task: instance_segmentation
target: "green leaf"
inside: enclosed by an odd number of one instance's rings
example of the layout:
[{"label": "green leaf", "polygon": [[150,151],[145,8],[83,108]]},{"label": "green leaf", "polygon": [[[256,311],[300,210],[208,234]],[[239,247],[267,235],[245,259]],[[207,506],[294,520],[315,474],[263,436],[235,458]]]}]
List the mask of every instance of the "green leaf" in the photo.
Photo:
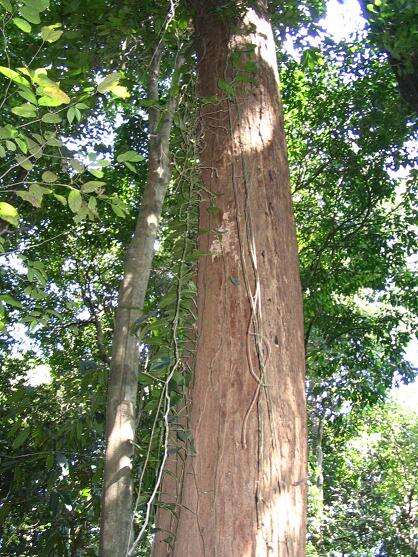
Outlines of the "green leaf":
[{"label": "green leaf", "polygon": [[81,222],[86,219],[89,214],[88,206],[84,203],[83,202],[78,212],[73,218],[74,222],[78,223]]},{"label": "green leaf", "polygon": [[[51,99],[57,103],[56,106],[63,104],[70,104],[70,97],[55,84],[49,84],[47,85],[42,85],[42,91],[46,94],[45,96]],[[44,104],[40,101],[45,97],[40,97],[42,98],[38,101],[41,106]],[[45,106],[55,106],[50,104],[49,104]]]},{"label": "green leaf", "polygon": [[131,170],[131,171],[135,173],[137,172],[135,166],[134,168],[133,164],[127,161],[124,162],[124,163],[127,168]]},{"label": "green leaf", "polygon": [[81,186],[81,191],[84,193],[90,193],[95,191],[101,188],[106,185],[106,182],[100,181],[88,181]]},{"label": "green leaf", "polygon": [[168,356],[163,356],[165,357],[158,358],[151,362],[150,368],[149,368],[151,372],[154,371],[158,371],[168,367],[171,363],[171,358]]},{"label": "green leaf", "polygon": [[32,184],[29,189],[29,191],[21,191],[17,192],[17,195],[26,201],[32,204],[34,207],[39,208],[42,206],[43,195],[51,192],[52,191],[37,184]]},{"label": "green leaf", "polygon": [[8,126],[0,127],[0,138],[5,139],[9,139],[13,137],[13,129],[10,125],[6,125]]},{"label": "green leaf", "polygon": [[4,158],[6,154],[6,152],[5,148],[1,145],[0,146],[0,158]]},{"label": "green leaf", "polygon": [[131,150],[117,156],[117,162],[138,162],[144,160],[143,156],[134,151]]},{"label": "green leaf", "polygon": [[33,267],[29,267],[27,277],[30,282],[37,282],[41,284],[43,286],[45,286],[47,277],[44,271],[41,269]]},{"label": "green leaf", "polygon": [[56,107],[61,105],[62,103],[58,100],[48,96],[43,96],[38,100],[38,104],[41,106],[52,107]]},{"label": "green leaf", "polygon": [[140,372],[138,379],[139,383],[142,385],[146,386],[150,386],[154,384],[156,380],[156,379],[153,378],[148,376],[141,373]]},{"label": "green leaf", "polygon": [[36,110],[32,104],[28,103],[26,103],[26,104],[12,108],[11,111],[18,116],[26,118],[31,118],[36,117],[37,113],[36,114]]},{"label": "green leaf", "polygon": [[42,261],[38,261],[34,260],[36,261],[31,261],[27,263],[32,267],[40,270],[41,271],[45,274],[45,265]]},{"label": "green leaf", "polygon": [[235,90],[233,85],[229,83],[222,79],[219,79],[218,82],[218,87],[225,92],[230,96],[232,97],[235,96]]},{"label": "green leaf", "polygon": [[58,114],[49,112],[51,113],[47,113],[42,116],[42,121],[45,123],[49,123],[53,124],[54,123],[59,123],[62,121],[62,117]]},{"label": "green leaf", "polygon": [[111,90],[113,87],[117,85],[121,77],[119,72],[114,72],[108,76],[98,84],[97,91],[100,93],[104,93]]},{"label": "green leaf", "polygon": [[0,296],[0,300],[4,302],[4,303],[13,307],[20,308],[22,308],[22,303],[17,300],[10,295],[8,294],[2,294],[4,295]]},{"label": "green leaf", "polygon": [[124,218],[125,216],[125,212],[119,207],[121,206],[112,203],[111,205],[112,209],[117,216],[120,217]]},{"label": "green leaf", "polygon": [[31,23],[35,24],[39,24],[40,22],[39,11],[31,7],[32,6],[25,5],[20,8],[20,13],[25,19]]},{"label": "green leaf", "polygon": [[18,93],[19,95],[26,100],[35,105],[37,105],[37,99],[33,92],[31,90],[27,89],[22,89],[18,91]]},{"label": "green leaf", "polygon": [[54,147],[62,147],[62,141],[57,138],[53,136],[51,136],[46,139],[47,146],[48,145]]},{"label": "green leaf", "polygon": [[40,290],[34,286],[29,286],[24,289],[24,293],[28,296],[34,299],[38,300],[47,298],[47,294],[41,290]]},{"label": "green leaf", "polygon": [[38,159],[41,158],[42,154],[42,146],[40,145],[29,137],[25,137],[27,143],[29,152],[33,155]]},{"label": "green leaf", "polygon": [[47,26],[43,26],[41,29],[41,35],[43,40],[50,43],[56,42],[62,36],[63,32],[63,31],[56,28],[61,27],[61,23],[57,23],[52,25]]},{"label": "green leaf", "polygon": [[49,99],[47,103],[51,103],[51,100],[55,101],[56,105],[65,104],[69,104],[70,100],[69,96],[63,91],[60,89],[59,84],[48,78],[45,68],[39,68],[32,74],[32,78],[33,82],[39,85],[38,94],[42,95],[41,99],[38,101],[40,105],[55,106],[51,104],[46,104],[45,100],[42,101],[43,97],[47,97]]},{"label": "green leaf", "polygon": [[8,150],[14,152],[16,151],[16,144],[9,140],[6,140],[5,142]]},{"label": "green leaf", "polygon": [[73,122],[76,115],[76,110],[74,107],[70,107],[67,112],[67,119],[70,124]]},{"label": "green leaf", "polygon": [[43,195],[48,194],[52,192],[52,190],[43,186],[39,184],[32,184],[29,189],[29,191],[39,198],[42,202],[42,199]]},{"label": "green leaf", "polygon": [[27,429],[22,429],[14,440],[12,444],[12,448],[14,449],[18,449],[19,447],[23,445],[29,436],[30,432],[29,428],[25,428]]},{"label": "green leaf", "polygon": [[67,200],[64,195],[54,194],[54,197],[64,206],[68,205],[67,204]]},{"label": "green leaf", "polygon": [[17,27],[21,30],[26,33],[30,33],[32,29],[31,25],[25,20],[18,17],[16,17],[12,20],[16,27]]},{"label": "green leaf", "polygon": [[88,171],[91,174],[95,177],[97,178],[101,178],[105,175],[104,174],[102,170],[89,168]]},{"label": "green leaf", "polygon": [[49,6],[49,0],[23,0],[25,5],[29,8],[36,11],[41,12],[45,11]]},{"label": "green leaf", "polygon": [[6,202],[0,202],[0,218],[5,221],[13,225],[14,226],[18,226],[19,219],[18,217],[18,213],[15,207]]},{"label": "green leaf", "polygon": [[191,438],[191,436],[190,432],[180,430],[178,431],[177,432],[177,436],[181,441],[186,442]]},{"label": "green leaf", "polygon": [[92,221],[96,217],[98,217],[97,208],[97,201],[96,197],[90,195],[88,203],[88,208],[90,212],[90,217]]},{"label": "green leaf", "polygon": [[110,199],[110,202],[113,210],[117,216],[121,217],[125,217],[128,210],[126,205],[117,195],[113,195]]},{"label": "green leaf", "polygon": [[68,161],[71,167],[76,173],[80,174],[84,172],[85,168],[83,164],[79,161],[75,159],[69,159],[69,161]]},{"label": "green leaf", "polygon": [[30,84],[28,80],[15,71],[7,67],[1,66],[0,67],[0,72],[11,80],[20,85],[24,85],[25,86],[30,87]]},{"label": "green leaf", "polygon": [[56,181],[58,180],[58,176],[56,173],[49,171],[45,171],[42,175],[42,181],[47,183],[51,183]]},{"label": "green leaf", "polygon": [[16,137],[15,140],[18,146],[23,153],[26,154],[28,153],[28,147],[26,141],[23,139]]},{"label": "green leaf", "polygon": [[49,453],[46,457],[45,463],[46,469],[50,470],[51,469],[53,468],[54,464],[54,453]]},{"label": "green leaf", "polygon": [[71,189],[68,196],[68,204],[73,213],[77,213],[79,212],[82,206],[82,197],[80,191],[79,191],[75,189]]},{"label": "green leaf", "polygon": [[26,156],[22,155],[18,155],[17,154],[16,159],[19,165],[23,167],[25,170],[30,171],[33,167],[33,165],[30,160]]},{"label": "green leaf", "polygon": [[255,61],[251,60],[248,60],[244,65],[244,70],[251,73],[255,73],[258,71],[258,67]]},{"label": "green leaf", "polygon": [[125,86],[117,85],[115,85],[108,89],[112,94],[119,98],[125,99],[130,97],[130,94]]},{"label": "green leaf", "polygon": [[87,487],[80,491],[80,495],[88,500],[90,500],[92,496],[91,495],[91,488]]},{"label": "green leaf", "polygon": [[40,208],[41,207],[42,199],[35,195],[33,191],[20,191],[16,192],[17,197],[18,196],[25,201],[26,201],[36,208]]},{"label": "green leaf", "polygon": [[[33,71],[28,69],[27,67],[18,67],[17,70],[27,76],[31,78],[32,80],[32,77]],[[35,74],[36,72],[38,70],[35,70]]]}]

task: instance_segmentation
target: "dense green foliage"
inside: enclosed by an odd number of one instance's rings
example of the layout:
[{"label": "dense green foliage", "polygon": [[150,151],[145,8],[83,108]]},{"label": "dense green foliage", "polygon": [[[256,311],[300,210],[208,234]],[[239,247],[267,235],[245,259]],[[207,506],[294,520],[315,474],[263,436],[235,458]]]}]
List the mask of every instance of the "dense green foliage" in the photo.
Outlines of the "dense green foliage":
[{"label": "dense green foliage", "polygon": [[[116,295],[126,246],[132,231],[147,174],[147,74],[156,44],[164,36],[165,46],[160,82],[160,106],[166,102],[166,89],[178,48],[191,39],[187,3],[180,3],[174,15],[171,2],[93,2],[33,0],[22,2],[0,0],[2,40],[0,87],[0,239],[3,252],[0,279],[0,364],[0,548],[3,555],[36,556],[97,555],[98,527],[103,460],[105,397]],[[412,229],[416,182],[412,147],[416,129],[385,57],[366,37],[338,45],[318,31],[315,21],[324,9],[323,2],[272,4],[273,21],[279,37],[291,33],[301,54],[300,62],[279,51],[283,99],[305,304],[312,484],[320,465],[325,479],[321,510],[312,498],[311,521],[321,515],[310,535],[312,555],[331,555],[334,550],[350,555],[412,555],[411,526],[403,504],[413,494],[412,440],[417,418],[373,405],[385,400],[392,383],[412,381],[413,371],[403,355],[412,333],[417,309],[416,284],[408,262],[417,245]],[[161,449],[161,382],[193,333],[196,250],[200,128],[195,90],[194,58],[190,53],[178,92],[180,100],[172,136],[173,173],[143,319],[137,328],[143,343],[138,444],[135,463],[138,495],[137,526],[142,523],[145,504],[154,485]],[[173,403],[186,387],[190,373],[175,373],[171,386]],[[174,425],[181,440],[188,439],[188,431]],[[316,36],[319,46],[312,48],[308,31]],[[149,555],[147,539],[138,554]],[[318,463],[318,447],[324,454],[323,464]],[[318,423],[324,432],[318,439]]]},{"label": "dense green foliage", "polygon": [[329,554],[332,550],[354,556],[367,556],[380,555],[401,556],[416,555],[417,542],[414,532],[417,484],[416,471],[416,457],[418,446],[417,415],[393,404],[386,404],[347,417],[337,434],[326,425],[324,433],[324,473],[326,486],[322,530],[316,552],[311,548],[311,555]]},{"label": "dense green foliage", "polygon": [[369,23],[371,41],[388,54],[388,59],[398,82],[400,93],[412,110],[418,114],[418,9],[415,2],[407,0],[376,0],[370,3],[359,0],[365,17]]}]

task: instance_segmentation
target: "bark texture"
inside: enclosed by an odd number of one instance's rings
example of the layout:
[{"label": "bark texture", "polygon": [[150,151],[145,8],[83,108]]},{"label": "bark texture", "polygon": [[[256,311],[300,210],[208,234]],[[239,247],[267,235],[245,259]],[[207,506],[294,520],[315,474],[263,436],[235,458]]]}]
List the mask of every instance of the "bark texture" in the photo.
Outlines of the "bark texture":
[{"label": "bark texture", "polygon": [[191,392],[192,407],[189,419],[197,454],[187,456],[181,489],[175,480],[166,481],[160,501],[173,503],[175,497],[167,491],[172,487],[177,497],[177,520],[167,520],[159,513],[160,524],[172,533],[171,546],[163,541],[171,536],[166,531],[156,537],[153,557],[301,557],[305,554],[306,422],[304,383],[304,349],[301,294],[294,223],[292,213],[282,112],[279,94],[275,45],[264,2],[259,2],[234,22],[222,18],[220,1],[194,0],[195,22],[201,97],[217,97],[204,104],[201,115],[205,143],[201,157],[204,196],[200,210],[200,250],[208,254],[200,258],[198,273],[198,333],[194,381]]},{"label": "bark texture", "polygon": [[[138,382],[139,342],[134,330],[142,311],[147,288],[165,193],[170,179],[169,142],[173,116],[177,105],[177,82],[183,58],[179,55],[173,79],[172,93],[165,113],[160,114],[158,109],[150,109],[150,139],[148,179],[146,184],[133,238],[127,252],[123,279],[119,291],[112,346],[111,369],[108,390],[106,425],[106,447],[102,504],[100,550],[100,557],[126,557],[132,535],[132,507],[133,491],[132,464]],[[150,74],[149,99],[158,100],[159,66],[162,52],[160,44],[154,54]]]}]

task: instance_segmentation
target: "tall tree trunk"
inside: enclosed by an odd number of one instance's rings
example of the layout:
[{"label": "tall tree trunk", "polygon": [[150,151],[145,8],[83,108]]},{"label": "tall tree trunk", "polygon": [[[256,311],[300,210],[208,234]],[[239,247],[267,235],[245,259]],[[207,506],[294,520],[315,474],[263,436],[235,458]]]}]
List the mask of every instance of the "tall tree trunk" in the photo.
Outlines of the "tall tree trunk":
[{"label": "tall tree trunk", "polygon": [[[200,208],[200,250],[208,254],[200,258],[198,273],[198,335],[190,420],[196,453],[187,457],[182,488],[177,508],[178,520],[173,528],[172,547],[157,536],[153,552],[154,557],[169,555],[177,557],[299,557],[305,554],[306,428],[304,381],[304,350],[301,295],[294,224],[291,206],[287,162],[274,39],[264,3],[260,1],[233,22],[222,15],[224,2],[217,0],[194,0],[200,95],[206,97],[201,114],[204,136],[204,143],[201,159],[205,195]],[[170,502],[170,494],[163,494],[161,500]],[[160,522],[167,526],[160,511]]]},{"label": "tall tree trunk", "polygon": [[[141,315],[148,283],[164,198],[170,178],[169,149],[170,132],[178,98],[178,80],[183,57],[179,54],[173,78],[170,97],[165,112],[160,113],[158,108],[150,108],[150,139],[148,179],[146,184],[133,238],[126,255],[124,274],[119,293],[112,346],[111,369],[108,391],[106,426],[106,448],[101,519],[100,557],[126,557],[132,532],[132,499],[133,493],[132,462],[134,442],[139,359],[139,342],[134,330],[136,322]],[[159,69],[162,52],[161,42],[154,54],[150,73],[149,98],[158,102],[158,91]]]}]

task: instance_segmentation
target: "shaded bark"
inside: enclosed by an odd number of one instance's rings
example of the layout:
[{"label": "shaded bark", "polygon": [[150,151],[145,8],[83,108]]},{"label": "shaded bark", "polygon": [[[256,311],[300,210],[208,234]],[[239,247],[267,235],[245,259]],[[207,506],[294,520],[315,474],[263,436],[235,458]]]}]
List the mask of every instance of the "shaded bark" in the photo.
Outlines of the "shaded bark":
[{"label": "shaded bark", "polygon": [[400,94],[403,99],[416,114],[418,114],[418,57],[416,54],[413,59],[413,72],[407,71],[403,61],[394,57],[391,53],[387,52],[389,61],[397,81]]},{"label": "shaded bark", "polygon": [[177,435],[177,430],[182,429],[188,431],[187,402],[180,408],[176,409],[176,414],[178,417],[176,425],[170,430],[169,445],[169,453],[164,468],[164,472],[161,486],[159,492],[158,507],[156,517],[156,522],[158,525],[153,544],[153,553],[162,549],[164,555],[169,554],[174,547],[179,515],[179,502],[182,498],[182,490],[184,479],[185,464],[188,450],[187,443],[182,442]]},{"label": "shaded bark", "polygon": [[[139,342],[134,330],[136,322],[141,315],[148,283],[164,198],[170,178],[169,149],[170,132],[178,97],[177,87],[180,69],[184,58],[179,54],[173,78],[172,89],[166,110],[160,114],[158,108],[150,108],[150,138],[148,179],[146,184],[133,238],[127,251],[123,278],[119,292],[112,346],[111,369],[108,390],[106,425],[106,447],[101,522],[100,555],[104,557],[123,557],[127,555],[132,529],[132,506],[133,488],[132,469],[133,443],[135,435],[139,356]],[[162,54],[161,43],[154,54],[150,73],[149,99],[158,100],[159,67]]]},{"label": "shaded bark", "polygon": [[[177,433],[180,429],[189,433],[190,396],[188,387],[184,387],[183,397],[181,401],[173,410],[171,414],[175,425],[170,427],[167,459],[164,467],[161,485],[159,491],[158,506],[155,521],[158,526],[153,542],[153,552],[162,550],[165,555],[166,550],[171,550],[174,546],[179,516],[179,503],[182,498],[185,466],[188,452],[191,448],[190,443],[181,440]],[[186,351],[183,360],[184,369],[187,374],[191,374],[194,367],[194,347],[196,343],[196,323],[190,327],[186,346]]]},{"label": "shaded bark", "polygon": [[[195,22],[201,97],[212,97],[203,106],[201,114],[205,142],[201,156],[204,196],[200,209],[200,250],[207,254],[199,259],[198,280],[198,333],[194,381],[191,392],[192,407],[189,419],[197,454],[187,456],[181,490],[175,481],[177,521],[171,531],[173,542],[170,546],[158,535],[153,551],[153,557],[236,557],[297,557],[305,555],[306,421],[304,382],[304,348],[301,295],[294,224],[291,205],[287,161],[274,41],[264,2],[259,2],[232,25],[220,15],[221,2],[197,0],[192,3],[196,9]],[[161,511],[157,526],[170,524]],[[162,500],[173,502],[175,498],[164,492]]]}]

